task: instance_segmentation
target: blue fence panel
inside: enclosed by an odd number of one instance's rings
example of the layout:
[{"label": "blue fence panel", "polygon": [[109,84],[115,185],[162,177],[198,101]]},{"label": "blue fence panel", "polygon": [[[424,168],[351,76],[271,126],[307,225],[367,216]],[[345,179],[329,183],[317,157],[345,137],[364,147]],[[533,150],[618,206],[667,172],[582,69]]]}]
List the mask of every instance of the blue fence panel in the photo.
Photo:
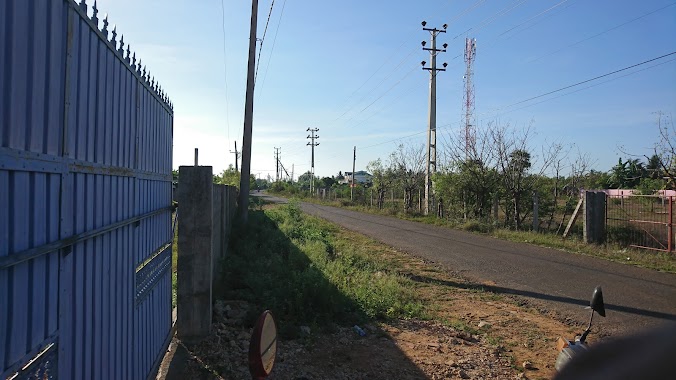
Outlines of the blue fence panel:
[{"label": "blue fence panel", "polygon": [[107,20],[99,20],[97,10],[71,0],[8,0],[0,3],[0,90],[0,227],[0,379],[8,376],[75,379],[146,378],[163,354],[171,329],[171,159],[173,119],[172,105],[130,52],[107,27]]}]

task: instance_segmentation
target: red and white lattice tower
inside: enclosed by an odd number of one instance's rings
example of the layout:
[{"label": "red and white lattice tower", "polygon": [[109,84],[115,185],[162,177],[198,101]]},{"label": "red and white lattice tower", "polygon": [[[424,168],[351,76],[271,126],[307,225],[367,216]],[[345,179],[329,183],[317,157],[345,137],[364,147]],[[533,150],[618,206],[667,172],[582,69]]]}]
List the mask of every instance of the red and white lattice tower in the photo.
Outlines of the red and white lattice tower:
[{"label": "red and white lattice tower", "polygon": [[466,43],[464,57],[466,65],[466,72],[464,76],[464,92],[463,101],[465,132],[465,148],[466,158],[470,158],[475,147],[475,125],[474,118],[475,98],[473,78],[473,69],[476,53],[476,39],[466,38]]}]

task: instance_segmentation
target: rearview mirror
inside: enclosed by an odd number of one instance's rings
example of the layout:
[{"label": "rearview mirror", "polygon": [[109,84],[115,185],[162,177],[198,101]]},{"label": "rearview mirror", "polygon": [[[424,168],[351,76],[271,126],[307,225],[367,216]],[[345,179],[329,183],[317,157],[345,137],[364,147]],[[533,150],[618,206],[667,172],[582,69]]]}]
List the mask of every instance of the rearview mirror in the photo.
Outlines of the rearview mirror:
[{"label": "rearview mirror", "polygon": [[597,286],[594,290],[591,301],[590,306],[596,312],[603,317],[605,317],[605,309],[602,290],[601,286]]},{"label": "rearview mirror", "polygon": [[249,368],[253,379],[263,379],[267,377],[272,370],[275,361],[277,348],[277,329],[275,321],[270,311],[266,310],[258,319],[254,327],[250,342],[249,351]]}]

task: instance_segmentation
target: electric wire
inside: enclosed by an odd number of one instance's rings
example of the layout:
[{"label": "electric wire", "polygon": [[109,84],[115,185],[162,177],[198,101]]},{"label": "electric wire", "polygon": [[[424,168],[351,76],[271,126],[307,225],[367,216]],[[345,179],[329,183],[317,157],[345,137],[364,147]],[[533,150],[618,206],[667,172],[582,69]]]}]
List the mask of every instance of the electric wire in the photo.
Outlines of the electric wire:
[{"label": "electric wire", "polygon": [[635,64],[601,75],[570,85],[551,91],[517,102],[509,105],[504,108],[507,108],[530,101],[536,99],[580,85],[586,83],[605,77],[643,65],[672,55],[676,54],[676,51],[657,57]]},{"label": "electric wire", "polygon": [[[536,103],[530,104],[513,110],[503,111],[499,111],[492,114],[492,118],[521,109],[526,108],[585,90],[600,85],[644,71],[672,62],[676,61],[676,58],[674,58],[636,71],[601,82],[567,93],[554,97],[549,98]],[[508,108],[532,100],[586,83],[633,68],[676,54],[676,51],[639,63],[608,73],[586,80],[578,82],[574,84],[520,101],[502,108]],[[358,146],[357,149],[365,149],[387,144],[427,133],[427,130],[422,130],[418,132],[393,139],[365,146]],[[437,130],[449,129],[454,123],[450,123],[437,127]],[[341,154],[331,156],[325,158],[332,158]]]},{"label": "electric wire", "polygon": [[559,52],[587,41],[600,36],[614,30],[631,23],[639,20],[676,4],[676,3],[672,3],[627,21],[596,34],[582,39],[573,43],[551,52],[530,60],[525,63],[531,63],[552,55]]},{"label": "electric wire", "polygon": [[284,12],[286,1],[287,0],[284,0],[280,13],[280,15],[275,33],[273,40],[273,42],[268,60],[263,78],[263,80],[261,84],[261,88],[264,87],[265,82],[267,77],[267,74],[269,70],[269,67],[273,52],[275,47],[279,29]]},{"label": "electric wire", "polygon": [[263,35],[260,41],[258,56],[256,63],[256,68],[254,78],[254,87],[256,86],[255,85],[258,73],[258,70],[260,66],[260,60],[263,48],[263,44],[265,39],[271,16],[273,9],[275,0],[272,0],[265,27]]},{"label": "electric wire", "polygon": [[502,112],[494,115],[494,116],[498,116],[516,111],[530,107],[549,101],[573,94],[582,91],[623,78],[629,76],[672,62],[676,61],[676,57],[665,62],[661,62],[654,65],[650,66],[622,75],[613,78],[581,88],[570,92],[546,99],[538,102],[526,105],[515,109]]},{"label": "electric wire", "polygon": [[492,15],[483,20],[478,27],[471,27],[465,31],[455,36],[453,39],[454,40],[463,35],[465,35],[469,32],[472,31],[476,32],[482,29],[496,21],[499,18],[505,15],[510,12],[514,9],[526,2],[528,0],[517,0],[516,3],[503,9]]},{"label": "electric wire", "polygon": [[225,21],[225,11],[224,0],[221,0],[222,16],[222,21],[223,43],[223,55],[224,59],[223,63],[224,67],[225,94],[225,100],[226,120],[228,141],[228,145],[230,143],[230,139],[229,108],[228,91],[227,76],[227,58]]},{"label": "electric wire", "polygon": [[549,12],[554,9],[565,3],[570,0],[564,0],[543,11],[533,16],[513,27],[505,31],[498,35],[498,37],[499,37],[521,26],[542,15]]}]

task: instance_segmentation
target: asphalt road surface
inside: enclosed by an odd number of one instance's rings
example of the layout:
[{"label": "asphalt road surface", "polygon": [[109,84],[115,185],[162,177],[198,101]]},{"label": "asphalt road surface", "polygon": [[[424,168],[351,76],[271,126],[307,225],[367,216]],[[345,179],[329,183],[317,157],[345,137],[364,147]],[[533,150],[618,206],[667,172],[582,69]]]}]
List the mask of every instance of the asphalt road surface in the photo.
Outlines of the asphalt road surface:
[{"label": "asphalt road surface", "polygon": [[[400,250],[434,262],[446,268],[452,273],[489,290],[521,297],[530,304],[542,310],[552,311],[561,318],[569,318],[580,323],[586,323],[589,317],[588,310],[583,310],[589,303],[593,289],[598,285],[602,285],[606,309],[606,318],[596,317],[594,324],[605,334],[615,336],[669,323],[676,323],[676,275],[612,262],[604,260],[526,244],[506,241],[461,231],[383,216],[357,212],[344,209],[301,202],[303,211],[367,236]],[[273,202],[284,202],[284,199],[261,195]]]}]

